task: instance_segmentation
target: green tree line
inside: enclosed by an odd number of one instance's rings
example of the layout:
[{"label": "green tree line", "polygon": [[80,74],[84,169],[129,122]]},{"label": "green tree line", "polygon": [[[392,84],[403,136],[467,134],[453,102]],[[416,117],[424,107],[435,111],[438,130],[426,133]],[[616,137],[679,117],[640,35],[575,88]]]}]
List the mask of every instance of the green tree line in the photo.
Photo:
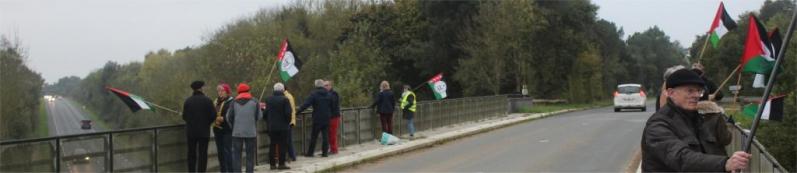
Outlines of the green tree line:
[{"label": "green tree line", "polygon": [[[449,97],[460,97],[519,93],[525,84],[534,98],[561,98],[577,103],[587,103],[608,99],[618,83],[641,83],[649,90],[658,90],[663,69],[674,64],[685,64],[683,49],[656,26],[625,38],[624,30],[611,22],[597,17],[597,6],[587,0],[553,1],[508,0],[504,1],[426,1],[406,0],[365,2],[353,0],[349,1],[302,1],[276,9],[264,9],[252,16],[235,21],[222,27],[208,37],[202,45],[172,51],[160,50],[147,53],[144,61],[125,64],[111,62],[83,77],[67,77],[48,87],[52,91],[69,96],[85,104],[95,113],[118,128],[125,128],[180,123],[180,119],[164,111],[132,114],[114,95],[104,90],[107,85],[123,89],[166,107],[180,108],[183,101],[191,92],[187,85],[193,80],[205,80],[212,86],[204,91],[209,95],[215,95],[213,85],[219,82],[234,84],[245,81],[254,86],[253,92],[257,95],[280,79],[275,75],[269,76],[282,40],[289,38],[296,55],[305,63],[299,74],[285,84],[300,101],[312,90],[312,80],[320,78],[333,80],[345,107],[368,105],[381,80],[390,81],[396,93],[403,84],[418,86],[437,73],[443,73],[448,84]],[[432,93],[426,86],[417,90],[420,99],[432,99]]]},{"label": "green tree line", "polygon": [[42,88],[44,81],[40,75],[26,66],[27,57],[25,49],[20,46],[19,40],[10,40],[4,35],[0,37],[0,140],[28,138],[37,137],[35,133],[40,121],[47,121],[39,119],[39,108],[42,97]]}]

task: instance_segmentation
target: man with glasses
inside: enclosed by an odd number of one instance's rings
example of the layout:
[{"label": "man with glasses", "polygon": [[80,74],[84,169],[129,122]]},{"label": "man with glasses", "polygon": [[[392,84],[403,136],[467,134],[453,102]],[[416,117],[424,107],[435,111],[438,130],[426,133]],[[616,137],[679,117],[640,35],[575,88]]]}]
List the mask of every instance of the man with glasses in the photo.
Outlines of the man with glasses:
[{"label": "man with glasses", "polygon": [[644,129],[641,143],[642,153],[642,172],[730,172],[746,168],[751,154],[740,151],[735,152],[731,157],[720,155],[707,154],[704,144],[708,142],[705,135],[710,133],[707,129],[701,128],[702,120],[697,110],[699,100],[705,92],[705,82],[693,70],[681,69],[671,74],[666,80],[666,87],[667,103],[649,118]]}]

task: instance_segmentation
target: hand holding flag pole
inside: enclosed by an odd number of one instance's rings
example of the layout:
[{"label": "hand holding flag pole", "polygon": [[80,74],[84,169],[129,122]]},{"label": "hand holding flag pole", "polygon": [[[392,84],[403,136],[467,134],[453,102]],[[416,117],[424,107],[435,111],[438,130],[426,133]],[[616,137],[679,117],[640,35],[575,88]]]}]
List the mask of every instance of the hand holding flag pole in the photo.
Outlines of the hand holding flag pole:
[{"label": "hand holding flag pole", "polygon": [[[736,74],[739,69],[741,69],[742,65],[740,64],[735,68],[717,88],[719,88],[716,91],[710,94],[712,96],[716,96],[716,94],[718,94],[731,78]],[[713,97],[712,98],[711,96],[709,101],[715,101]]]},{"label": "hand holding flag pole", "polygon": [[769,99],[772,89],[776,81],[776,75],[779,69],[781,63],[783,59],[790,40],[793,34],[795,27],[795,22],[797,22],[797,10],[795,10],[791,19],[791,23],[790,23],[786,33],[785,39],[778,52],[775,61],[773,70],[770,72],[769,79],[762,97],[762,104],[760,104],[758,110],[756,111],[756,115],[752,125],[751,126],[751,130],[749,135],[744,142],[742,147],[745,152],[750,153],[751,149],[751,145],[754,139],[755,134],[759,125],[762,116],[761,116]]}]

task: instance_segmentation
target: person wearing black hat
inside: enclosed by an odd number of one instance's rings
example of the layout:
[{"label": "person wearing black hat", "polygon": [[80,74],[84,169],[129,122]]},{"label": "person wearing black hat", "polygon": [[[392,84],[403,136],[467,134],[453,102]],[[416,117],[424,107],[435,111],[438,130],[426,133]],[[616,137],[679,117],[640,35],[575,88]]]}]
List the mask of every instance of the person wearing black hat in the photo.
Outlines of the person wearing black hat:
[{"label": "person wearing black hat", "polygon": [[735,152],[731,157],[711,154],[706,152],[704,144],[711,142],[705,136],[710,133],[705,128],[701,128],[702,120],[698,112],[698,101],[705,91],[705,83],[697,73],[687,69],[681,69],[671,74],[666,81],[667,104],[651,116],[646,123],[641,141],[642,157],[641,172],[728,172],[746,168],[751,154],[740,151]]},{"label": "person wearing black hat", "polygon": [[186,124],[185,127],[185,132],[187,137],[188,153],[187,159],[188,161],[188,172],[205,172],[207,165],[207,153],[210,134],[210,125],[215,121],[215,108],[212,100],[203,93],[202,89],[204,85],[204,81],[193,81],[190,85],[193,91],[193,95],[186,99],[183,106],[182,117]]}]

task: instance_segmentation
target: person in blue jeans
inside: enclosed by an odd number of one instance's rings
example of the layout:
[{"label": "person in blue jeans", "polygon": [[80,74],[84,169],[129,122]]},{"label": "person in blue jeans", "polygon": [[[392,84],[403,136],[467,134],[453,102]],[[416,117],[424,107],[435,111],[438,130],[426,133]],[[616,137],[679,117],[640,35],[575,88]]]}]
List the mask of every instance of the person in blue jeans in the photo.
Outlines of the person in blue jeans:
[{"label": "person in blue jeans", "polygon": [[415,93],[411,91],[411,89],[409,85],[404,85],[403,88],[403,92],[401,96],[401,100],[400,105],[402,110],[403,118],[407,120],[407,124],[409,132],[410,138],[414,137],[415,129],[413,120],[415,111],[416,111],[416,100]]},{"label": "person in blue jeans", "polygon": [[215,107],[217,111],[216,115],[216,119],[214,123],[213,128],[214,136],[218,153],[218,157],[220,169],[219,172],[232,172],[231,166],[232,164],[232,130],[229,124],[225,123],[224,118],[228,110],[230,102],[231,104],[234,99],[230,96],[231,92],[231,89],[229,85],[225,83],[217,85],[217,90],[218,96],[214,102]]},{"label": "person in blue jeans", "polygon": [[253,98],[249,92],[250,88],[247,84],[241,83],[237,88],[238,95],[230,106],[227,116],[228,121],[227,121],[233,130],[232,134],[233,156],[232,168],[233,172],[241,172],[241,163],[242,149],[245,149],[246,157],[246,171],[250,173],[254,171],[256,148],[256,139],[257,135],[256,130],[256,123],[262,116],[259,104],[256,98]]}]

